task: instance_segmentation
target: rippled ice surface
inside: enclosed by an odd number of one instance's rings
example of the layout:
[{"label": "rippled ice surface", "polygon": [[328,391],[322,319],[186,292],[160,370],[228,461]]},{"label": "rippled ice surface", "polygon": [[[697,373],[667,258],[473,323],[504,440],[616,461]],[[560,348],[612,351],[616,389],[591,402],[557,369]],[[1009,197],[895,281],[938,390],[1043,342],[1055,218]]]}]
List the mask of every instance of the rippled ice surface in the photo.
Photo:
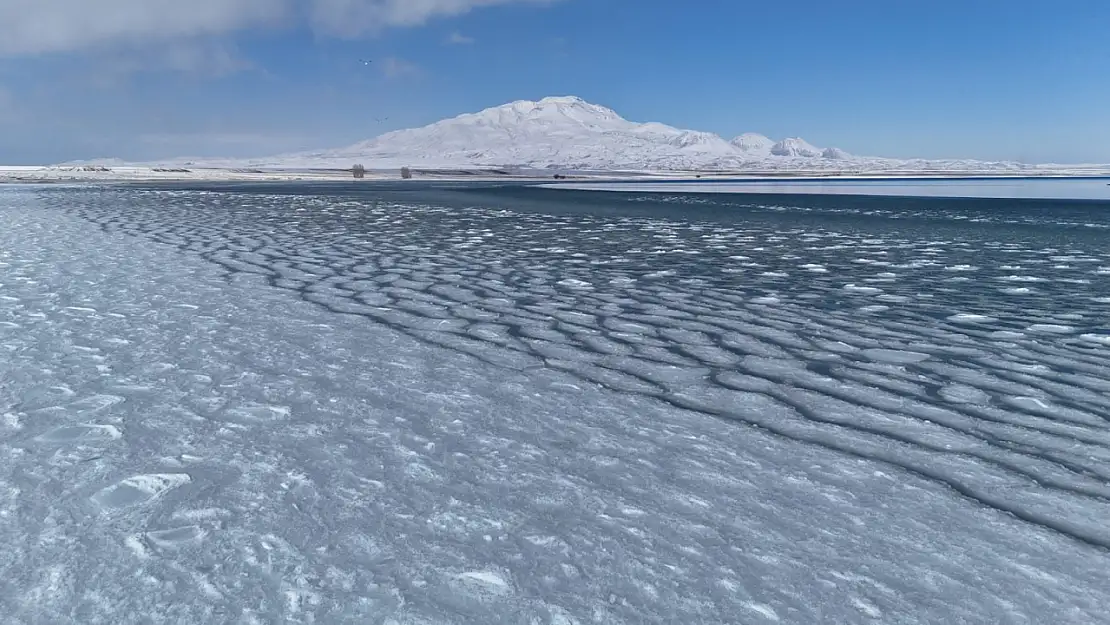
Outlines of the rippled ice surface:
[{"label": "rippled ice surface", "polygon": [[0,197],[0,612],[19,623],[913,623],[1090,623],[1110,621],[1110,260],[1106,206],[841,198],[716,199],[523,189],[357,187],[8,188]]}]

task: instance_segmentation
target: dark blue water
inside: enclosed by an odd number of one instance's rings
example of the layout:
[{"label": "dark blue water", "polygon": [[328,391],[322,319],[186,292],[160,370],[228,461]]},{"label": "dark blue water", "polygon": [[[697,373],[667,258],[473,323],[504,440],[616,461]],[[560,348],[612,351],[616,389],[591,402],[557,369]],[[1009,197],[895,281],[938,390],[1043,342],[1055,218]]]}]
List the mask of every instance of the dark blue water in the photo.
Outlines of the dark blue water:
[{"label": "dark blue water", "polygon": [[846,178],[802,179],[797,178],[730,180],[678,180],[644,179],[622,182],[599,182],[579,181],[548,185],[553,187],[632,192],[758,194],[793,195],[838,195],[912,197],[1042,199],[1077,199],[1110,201],[1110,188],[1105,177],[999,177],[850,179]]},{"label": "dark blue water", "polygon": [[1102,299],[1110,296],[1110,202],[1086,200],[906,197],[797,194],[643,193],[554,189],[536,186],[474,183],[351,183],[212,183],[129,187],[102,192],[123,198],[121,206],[109,212],[98,211],[89,218],[141,233],[151,222],[173,229],[212,224],[247,237],[252,231],[281,233],[285,240],[342,246],[353,237],[395,246],[407,243],[448,255],[453,248],[478,262],[522,262],[601,289],[613,280],[641,280],[649,274],[656,288],[691,281],[740,296],[801,297],[815,306],[849,310],[864,302],[844,284],[882,282],[881,297],[905,299],[882,314],[937,320],[954,313],[988,314],[1007,327],[1023,327],[1030,311],[1050,317],[1056,312],[1086,311],[1085,327],[1092,331],[1110,324],[1110,308]]},{"label": "dark blue water", "polygon": [[[881,231],[917,227],[950,228],[967,236],[997,236],[1004,232],[1022,233],[1022,225],[1051,237],[1063,231],[1080,238],[1091,234],[1096,245],[1110,228],[1110,199],[1088,199],[901,196],[799,193],[698,193],[696,187],[680,192],[599,191],[550,188],[538,185],[442,182],[438,183],[319,183],[284,182],[278,183],[205,183],[182,185],[159,185],[153,188],[273,195],[330,196],[380,202],[419,202],[461,207],[482,207],[540,214],[656,218],[709,221],[716,223],[755,223],[790,225],[843,225],[858,229]],[[1074,180],[1034,181],[1067,188]],[[883,188],[888,182],[867,183],[867,188]],[[942,188],[953,186],[942,181],[928,186]],[[789,189],[797,187],[792,181],[783,187]]]}]

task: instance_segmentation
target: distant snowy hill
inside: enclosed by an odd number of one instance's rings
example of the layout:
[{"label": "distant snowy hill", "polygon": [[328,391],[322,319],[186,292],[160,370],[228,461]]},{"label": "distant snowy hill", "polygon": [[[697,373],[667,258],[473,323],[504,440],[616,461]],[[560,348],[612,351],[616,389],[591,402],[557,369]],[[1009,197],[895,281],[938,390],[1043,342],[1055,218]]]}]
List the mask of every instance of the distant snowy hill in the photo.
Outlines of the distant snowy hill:
[{"label": "distant snowy hill", "polygon": [[730,141],[731,145],[746,153],[765,156],[770,154],[771,149],[776,142],[763,135],[755,133],[746,133],[736,137]]},{"label": "distant snowy hill", "polygon": [[577,97],[547,97],[539,101],[519,101],[448,119],[420,128],[396,131],[340,149],[296,153],[251,162],[252,165],[321,166],[348,166],[358,161],[369,167],[391,167],[408,165],[417,167],[516,166],[535,168],[620,169],[690,169],[738,166],[746,159],[745,153],[715,134],[676,128],[658,123],[637,123],[626,120],[609,108],[589,103]]},{"label": "distant snowy hill", "polygon": [[822,158],[833,160],[849,160],[853,157],[848,153],[838,148],[827,148],[821,152]]},{"label": "distant snowy hill", "polygon": [[822,156],[823,151],[800,138],[788,138],[774,144],[770,149],[770,153],[775,156],[802,157],[816,158]]},{"label": "distant snowy hill", "polygon": [[775,141],[761,134],[747,133],[728,141],[712,133],[681,129],[655,122],[639,123],[626,120],[614,111],[571,95],[531,101],[522,100],[447,119],[419,128],[399,130],[341,148],[293,153],[258,159],[174,159],[157,163],[163,165],[234,168],[348,168],[357,162],[371,169],[477,167],[584,170],[686,170],[711,171],[864,173],[903,172],[912,173],[991,172],[1013,172],[1037,169],[1034,165],[966,160],[909,160],[854,156],[836,147],[817,147],[798,137]]},{"label": "distant snowy hill", "polygon": [[[531,101],[522,100],[447,119],[419,128],[395,131],[342,148],[296,153],[219,165],[266,167],[348,167],[357,162],[371,168],[420,167],[512,167],[599,170],[723,170],[759,167],[760,163],[775,156],[775,165],[807,167],[806,163],[791,163],[797,157],[821,161],[825,152],[797,138],[777,143],[764,136],[748,133],[728,141],[713,133],[682,129],[655,122],[639,123],[626,120],[613,110],[570,95]],[[845,152],[834,149],[832,160],[844,160]]]}]

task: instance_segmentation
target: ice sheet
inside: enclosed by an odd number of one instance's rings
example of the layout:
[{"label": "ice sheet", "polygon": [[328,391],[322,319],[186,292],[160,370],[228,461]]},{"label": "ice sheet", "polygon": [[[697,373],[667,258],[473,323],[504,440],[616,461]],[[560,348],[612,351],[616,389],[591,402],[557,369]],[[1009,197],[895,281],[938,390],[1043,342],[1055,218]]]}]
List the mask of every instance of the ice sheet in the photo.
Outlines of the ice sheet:
[{"label": "ice sheet", "polygon": [[[0,355],[0,612],[22,623],[140,623],[153,614],[172,622],[523,623],[1105,622],[1110,599],[1109,354],[1104,247],[1046,228],[1018,239],[1006,228],[964,236],[872,227],[778,226],[683,219],[556,215],[344,197],[102,189],[21,190],[0,191]],[[1041,277],[1028,292],[1009,292],[1009,274]]]}]

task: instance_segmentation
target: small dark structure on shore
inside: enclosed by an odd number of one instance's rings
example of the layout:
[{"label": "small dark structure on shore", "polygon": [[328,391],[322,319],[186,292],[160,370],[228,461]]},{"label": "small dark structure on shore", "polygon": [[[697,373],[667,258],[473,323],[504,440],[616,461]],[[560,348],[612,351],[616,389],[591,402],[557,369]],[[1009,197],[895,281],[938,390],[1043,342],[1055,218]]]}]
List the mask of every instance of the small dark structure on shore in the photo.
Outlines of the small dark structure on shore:
[{"label": "small dark structure on shore", "polygon": [[352,168],[354,178],[360,179],[365,177],[365,172],[366,170],[364,166],[360,164],[355,164]]},{"label": "small dark structure on shore", "polygon": [[402,179],[412,179],[412,173],[409,167],[401,167],[400,174]]}]

